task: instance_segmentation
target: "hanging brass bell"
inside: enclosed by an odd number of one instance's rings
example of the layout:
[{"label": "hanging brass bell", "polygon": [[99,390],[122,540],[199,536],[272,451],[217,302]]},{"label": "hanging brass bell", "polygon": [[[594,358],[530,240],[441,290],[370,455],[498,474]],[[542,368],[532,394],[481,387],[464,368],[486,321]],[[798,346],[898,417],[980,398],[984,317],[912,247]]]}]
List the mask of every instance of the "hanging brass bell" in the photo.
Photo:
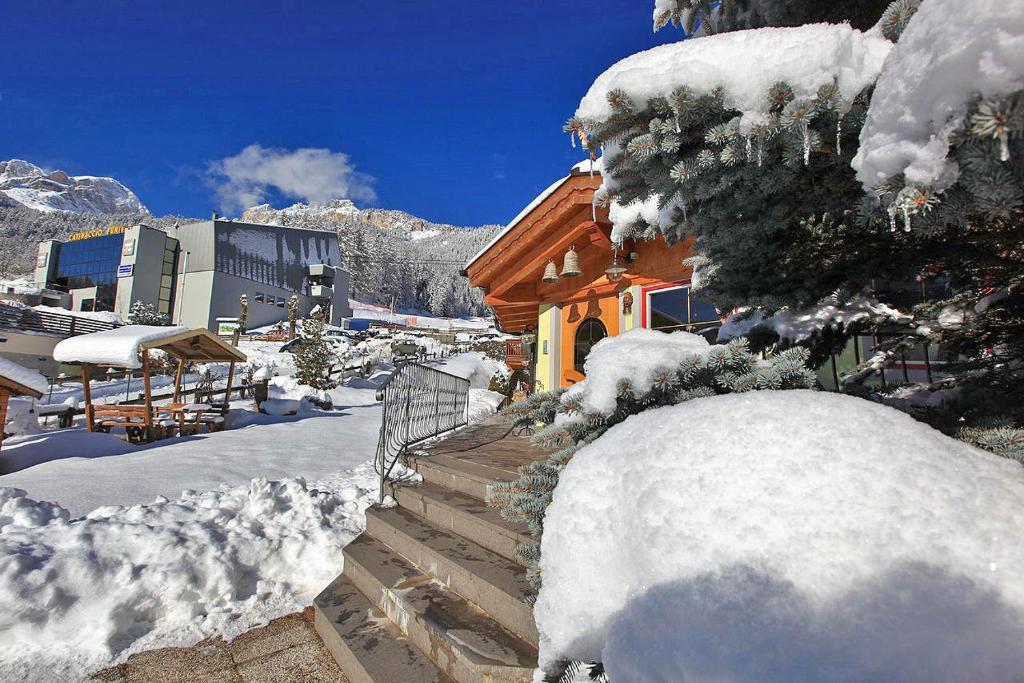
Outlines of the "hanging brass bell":
[{"label": "hanging brass bell", "polygon": [[571,247],[564,257],[563,268],[560,275],[563,277],[573,278],[582,275],[579,265],[579,256],[575,251],[574,247]]},{"label": "hanging brass bell", "polygon": [[559,278],[556,265],[553,261],[549,261],[546,266],[542,278],[542,283],[553,283],[557,282]]}]

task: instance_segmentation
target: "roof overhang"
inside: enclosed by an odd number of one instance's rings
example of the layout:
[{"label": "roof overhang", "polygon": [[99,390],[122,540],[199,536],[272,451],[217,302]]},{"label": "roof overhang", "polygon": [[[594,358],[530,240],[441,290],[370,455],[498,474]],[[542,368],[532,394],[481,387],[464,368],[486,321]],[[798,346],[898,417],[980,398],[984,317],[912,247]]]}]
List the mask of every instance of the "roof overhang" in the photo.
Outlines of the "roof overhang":
[{"label": "roof overhang", "polygon": [[502,328],[510,333],[536,326],[541,298],[537,286],[547,261],[555,261],[560,268],[563,256],[571,248],[581,253],[596,245],[603,251],[610,249],[610,226],[606,209],[593,209],[593,197],[602,182],[601,174],[575,170],[572,174],[550,187],[468,264],[465,272],[471,284],[484,290],[486,303],[492,307]]}]

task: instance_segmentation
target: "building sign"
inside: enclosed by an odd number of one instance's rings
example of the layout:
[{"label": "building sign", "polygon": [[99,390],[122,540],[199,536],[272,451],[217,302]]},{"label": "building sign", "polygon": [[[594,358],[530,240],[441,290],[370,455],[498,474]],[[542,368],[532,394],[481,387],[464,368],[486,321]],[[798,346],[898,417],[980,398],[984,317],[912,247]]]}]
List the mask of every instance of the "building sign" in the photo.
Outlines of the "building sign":
[{"label": "building sign", "polygon": [[131,277],[133,273],[134,264],[126,264],[124,265],[119,265],[117,271],[117,278],[126,277]]},{"label": "building sign", "polygon": [[134,255],[135,251],[135,238],[127,238],[123,240],[122,256],[130,256]]},{"label": "building sign", "polygon": [[237,318],[217,318],[217,335],[224,337],[230,337],[234,335],[235,330],[239,328],[239,322]]},{"label": "building sign", "polygon": [[122,234],[130,226],[122,225],[117,225],[102,229],[95,229],[76,232],[68,236],[66,241],[76,241],[114,234]]}]

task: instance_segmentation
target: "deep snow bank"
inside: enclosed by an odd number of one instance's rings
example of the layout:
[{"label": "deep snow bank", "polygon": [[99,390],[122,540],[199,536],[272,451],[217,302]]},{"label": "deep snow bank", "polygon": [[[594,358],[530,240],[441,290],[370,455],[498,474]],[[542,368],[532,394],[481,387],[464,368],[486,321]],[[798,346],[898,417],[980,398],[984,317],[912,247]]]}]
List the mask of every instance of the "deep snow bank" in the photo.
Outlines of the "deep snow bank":
[{"label": "deep snow bank", "polygon": [[1024,513],[1024,468],[953,440],[896,410],[851,397],[806,391],[761,391],[695,400],[633,416],[578,452],[563,472],[545,519],[541,564],[544,580],[535,611],[540,633],[543,666],[561,657],[603,661],[613,681],[1009,681],[1024,670]]},{"label": "deep snow bank", "polygon": [[334,494],[314,490],[301,479],[277,481],[256,478],[248,485],[203,492],[186,491],[176,500],[159,499],[147,505],[101,507],[83,518],[69,521],[69,513],[55,504],[28,499],[19,489],[0,489],[0,680],[75,680],[129,652],[152,646],[189,644],[218,632],[230,637],[247,628],[302,607],[337,574],[341,565],[341,548],[363,528],[363,512],[375,495],[376,479],[369,464],[350,474]]}]

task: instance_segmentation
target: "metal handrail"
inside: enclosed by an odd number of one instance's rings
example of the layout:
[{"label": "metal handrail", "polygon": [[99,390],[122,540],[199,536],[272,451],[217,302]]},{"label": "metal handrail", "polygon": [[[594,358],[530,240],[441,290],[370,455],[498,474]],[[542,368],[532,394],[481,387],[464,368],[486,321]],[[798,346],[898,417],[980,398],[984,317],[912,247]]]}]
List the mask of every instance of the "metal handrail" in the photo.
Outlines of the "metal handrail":
[{"label": "metal handrail", "polygon": [[377,392],[377,399],[382,401],[382,419],[375,461],[375,470],[380,476],[380,500],[384,499],[386,482],[396,462],[412,445],[468,424],[468,396],[470,384],[468,380],[418,363],[408,363],[399,366]]}]

